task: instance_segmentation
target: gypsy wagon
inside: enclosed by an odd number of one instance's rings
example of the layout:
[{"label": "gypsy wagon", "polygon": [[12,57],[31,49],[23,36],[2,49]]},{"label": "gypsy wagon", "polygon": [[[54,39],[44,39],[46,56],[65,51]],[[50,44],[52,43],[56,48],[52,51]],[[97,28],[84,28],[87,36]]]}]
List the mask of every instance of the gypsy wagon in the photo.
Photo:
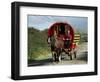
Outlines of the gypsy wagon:
[{"label": "gypsy wagon", "polygon": [[62,54],[63,52],[68,55],[69,59],[70,58],[71,61],[72,59],[73,55],[75,59],[76,57],[77,47],[77,43],[76,42],[78,37],[78,41],[80,36],[81,35],[76,35],[74,34],[74,30],[70,24],[61,22],[57,22],[59,23],[54,23],[48,30],[48,37],[47,41],[51,48],[52,55],[53,61],[60,61],[62,56]]}]

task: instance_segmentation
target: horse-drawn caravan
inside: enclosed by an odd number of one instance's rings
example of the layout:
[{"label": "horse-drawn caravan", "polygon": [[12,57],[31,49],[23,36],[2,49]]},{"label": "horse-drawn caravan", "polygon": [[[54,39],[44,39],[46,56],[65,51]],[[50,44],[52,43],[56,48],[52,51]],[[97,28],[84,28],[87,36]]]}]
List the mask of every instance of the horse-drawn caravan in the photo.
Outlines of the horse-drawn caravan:
[{"label": "horse-drawn caravan", "polygon": [[77,37],[76,37],[75,37],[74,32],[73,28],[68,23],[64,23],[60,22],[58,23],[54,23],[48,30],[48,40],[47,40],[51,47],[51,49],[53,61],[60,61],[62,56],[62,53],[64,53],[68,55],[71,60],[72,60],[73,55],[76,59],[76,55],[77,49],[76,50],[77,47],[77,43],[76,45],[75,39],[76,38],[76,41],[78,37],[81,37],[77,35]]}]

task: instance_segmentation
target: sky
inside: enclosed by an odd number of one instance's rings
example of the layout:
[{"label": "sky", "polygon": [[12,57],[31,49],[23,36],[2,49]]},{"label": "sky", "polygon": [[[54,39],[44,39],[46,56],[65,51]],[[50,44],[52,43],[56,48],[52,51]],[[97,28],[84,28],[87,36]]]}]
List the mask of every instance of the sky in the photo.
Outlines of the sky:
[{"label": "sky", "polygon": [[76,17],[72,16],[74,17],[70,16],[55,16],[41,15],[28,15],[27,19],[28,27],[33,27],[39,30],[43,30],[47,28],[51,28],[49,27],[56,22],[65,22],[69,24],[74,28],[87,29],[88,22],[88,18],[86,17]]}]

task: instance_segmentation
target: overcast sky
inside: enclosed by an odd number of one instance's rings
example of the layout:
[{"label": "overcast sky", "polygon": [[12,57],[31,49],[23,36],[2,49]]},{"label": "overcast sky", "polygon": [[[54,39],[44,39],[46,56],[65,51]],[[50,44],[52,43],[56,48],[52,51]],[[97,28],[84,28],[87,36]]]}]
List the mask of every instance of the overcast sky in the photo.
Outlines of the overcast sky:
[{"label": "overcast sky", "polygon": [[78,17],[64,16],[47,16],[43,15],[45,16],[41,15],[28,15],[28,27],[33,27],[40,30],[43,30],[50,27],[50,26],[56,22],[65,22],[69,23],[72,27],[77,28],[87,29],[88,21],[87,17]]}]

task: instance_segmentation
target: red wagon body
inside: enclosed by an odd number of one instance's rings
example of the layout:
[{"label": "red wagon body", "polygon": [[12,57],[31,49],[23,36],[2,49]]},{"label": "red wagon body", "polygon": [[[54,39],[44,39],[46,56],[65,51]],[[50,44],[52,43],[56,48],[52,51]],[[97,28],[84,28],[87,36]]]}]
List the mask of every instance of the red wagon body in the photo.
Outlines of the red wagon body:
[{"label": "red wagon body", "polygon": [[[74,30],[70,24],[61,22],[57,22],[59,23],[54,23],[48,30],[48,43],[51,44],[51,51],[54,52],[53,54],[56,60],[56,58],[58,57],[58,60],[61,53],[62,52],[64,51],[65,53],[69,53],[68,54],[72,60],[72,53],[70,52],[72,52],[76,55],[75,51],[76,47],[77,47],[75,42],[74,41]],[[68,43],[69,40],[69,45],[65,45]],[[54,40],[52,40],[52,37],[54,37]],[[57,54],[57,57],[56,57],[55,54],[56,56]]]}]

